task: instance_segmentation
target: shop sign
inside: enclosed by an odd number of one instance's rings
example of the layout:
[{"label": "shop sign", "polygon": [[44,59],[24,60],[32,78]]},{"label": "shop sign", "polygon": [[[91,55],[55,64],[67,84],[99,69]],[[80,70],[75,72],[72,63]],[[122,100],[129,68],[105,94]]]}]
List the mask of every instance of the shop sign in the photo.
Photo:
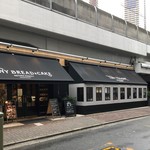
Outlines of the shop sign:
[{"label": "shop sign", "polygon": [[5,74],[3,75],[7,74],[5,75],[11,75],[17,78],[29,78],[27,79],[34,78],[36,76],[45,76],[52,77],[52,74],[49,72],[44,72],[38,71],[40,72],[36,71],[37,72],[33,71],[21,70],[5,70],[4,68],[0,68],[0,74]]},{"label": "shop sign", "polygon": [[74,100],[64,100],[65,114],[67,116],[76,116],[76,105]]},{"label": "shop sign", "polygon": [[49,99],[47,111],[47,113],[48,115],[51,111],[52,113],[52,115],[55,116],[61,116],[59,106],[58,100],[55,98],[51,99]]},{"label": "shop sign", "polygon": [[119,81],[117,82],[122,82],[127,81],[129,80],[125,77],[116,77],[108,75],[106,75],[109,79]]}]

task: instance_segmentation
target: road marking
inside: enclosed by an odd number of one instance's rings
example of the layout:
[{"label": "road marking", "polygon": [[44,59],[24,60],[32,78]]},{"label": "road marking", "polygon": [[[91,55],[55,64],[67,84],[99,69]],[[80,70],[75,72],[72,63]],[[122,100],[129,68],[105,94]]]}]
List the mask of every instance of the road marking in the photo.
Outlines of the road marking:
[{"label": "road marking", "polygon": [[40,123],[34,123],[34,125],[38,126],[42,126],[44,124]]}]

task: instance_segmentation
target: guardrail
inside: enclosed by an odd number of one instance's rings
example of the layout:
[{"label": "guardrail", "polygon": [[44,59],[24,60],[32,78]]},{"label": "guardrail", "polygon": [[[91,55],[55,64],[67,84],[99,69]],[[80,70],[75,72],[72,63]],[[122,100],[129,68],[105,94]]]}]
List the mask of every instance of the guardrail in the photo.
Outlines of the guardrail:
[{"label": "guardrail", "polygon": [[82,21],[92,25],[121,35],[144,43],[150,45],[150,32],[144,29],[126,21],[122,19],[112,15],[104,11],[81,0],[23,0],[38,5],[39,5],[48,9],[51,11],[54,11],[63,15],[68,15],[66,16],[71,17],[80,21]]}]

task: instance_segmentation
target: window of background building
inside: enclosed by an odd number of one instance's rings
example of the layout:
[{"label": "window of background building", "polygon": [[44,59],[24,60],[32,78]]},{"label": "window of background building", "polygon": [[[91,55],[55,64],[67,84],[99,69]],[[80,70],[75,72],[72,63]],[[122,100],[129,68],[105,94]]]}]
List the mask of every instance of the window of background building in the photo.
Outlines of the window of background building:
[{"label": "window of background building", "polygon": [[102,99],[102,87],[96,87],[96,101],[101,101]]},{"label": "window of background building", "polygon": [[90,102],[88,101],[93,101],[93,87],[86,87],[86,91],[87,101]]},{"label": "window of background building", "polygon": [[113,100],[118,100],[118,89],[119,88],[115,87],[113,89]]},{"label": "window of background building", "polygon": [[139,88],[138,95],[139,98],[142,98],[142,88]]},{"label": "window of background building", "polygon": [[143,98],[146,98],[147,96],[147,89],[145,87],[143,90]]},{"label": "window of background building", "polygon": [[133,88],[133,97],[134,99],[137,98],[137,88]]},{"label": "window of background building", "polygon": [[120,99],[125,99],[125,88],[120,88]]},{"label": "window of background building", "polygon": [[110,87],[105,87],[105,100],[110,100]]},{"label": "window of background building", "polygon": [[78,87],[77,90],[77,101],[83,102],[84,100],[84,88],[82,87]]},{"label": "window of background building", "polygon": [[131,99],[131,88],[127,88],[127,99]]}]

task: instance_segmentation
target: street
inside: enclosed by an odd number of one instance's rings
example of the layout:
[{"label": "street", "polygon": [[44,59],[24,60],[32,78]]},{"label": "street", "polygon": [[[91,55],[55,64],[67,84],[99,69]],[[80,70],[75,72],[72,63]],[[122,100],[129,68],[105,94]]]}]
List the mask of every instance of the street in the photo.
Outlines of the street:
[{"label": "street", "polygon": [[20,149],[25,150],[29,150],[33,149],[40,150],[99,150],[105,147],[105,146],[109,146],[111,143],[115,146],[121,148],[121,150],[150,150],[150,117],[146,117],[144,118],[136,119],[128,121],[120,122],[114,124],[110,124],[103,126],[95,128],[82,131],[78,132],[80,133],[75,133],[67,135],[53,139],[45,141],[46,142],[40,142],[37,144],[25,146]]}]

